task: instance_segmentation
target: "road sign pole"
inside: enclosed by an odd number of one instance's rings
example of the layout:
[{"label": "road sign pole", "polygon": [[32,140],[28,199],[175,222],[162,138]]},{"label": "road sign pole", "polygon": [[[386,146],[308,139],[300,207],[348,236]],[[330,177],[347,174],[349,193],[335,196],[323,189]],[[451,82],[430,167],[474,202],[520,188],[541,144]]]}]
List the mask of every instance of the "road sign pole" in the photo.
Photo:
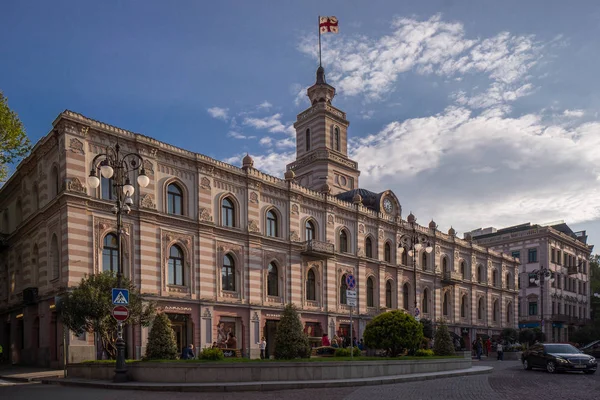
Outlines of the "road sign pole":
[{"label": "road sign pole", "polygon": [[350,336],[351,354],[351,362],[353,359],[353,347],[354,349],[353,342],[353,328],[352,311],[353,307],[351,305],[350,307]]}]

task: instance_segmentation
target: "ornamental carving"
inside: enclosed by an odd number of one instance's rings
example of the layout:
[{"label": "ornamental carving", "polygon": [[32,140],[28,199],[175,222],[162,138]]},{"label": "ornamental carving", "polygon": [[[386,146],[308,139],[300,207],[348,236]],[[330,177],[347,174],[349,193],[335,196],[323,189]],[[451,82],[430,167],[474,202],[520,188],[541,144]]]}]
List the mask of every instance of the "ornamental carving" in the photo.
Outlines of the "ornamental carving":
[{"label": "ornamental carving", "polygon": [[488,268],[492,268],[492,260],[488,260]]},{"label": "ornamental carving", "polygon": [[82,126],[80,130],[80,132],[81,136],[85,137],[87,134],[89,130],[89,126]]},{"label": "ornamental carving", "polygon": [[148,193],[146,194],[144,194],[141,200],[141,205],[143,208],[154,209],[156,208],[156,204],[155,204],[153,195]]},{"label": "ornamental carving", "polygon": [[290,236],[290,241],[296,242],[300,242],[300,238],[296,231],[291,231]]},{"label": "ornamental carving", "polygon": [[83,142],[82,142],[75,138],[71,138],[69,148],[70,146],[70,151],[77,154],[85,154],[84,151],[84,147]]},{"label": "ornamental carving", "polygon": [[299,213],[299,208],[297,204],[293,204],[291,208],[291,211],[293,215],[298,215]]},{"label": "ornamental carving", "polygon": [[459,256],[459,251],[457,250],[455,250],[454,254],[455,260],[458,260]]},{"label": "ornamental carving", "polygon": [[440,246],[436,246],[435,251],[436,255],[440,255],[441,251],[441,247]]},{"label": "ornamental carving", "polygon": [[384,237],[384,231],[381,229],[380,229],[378,234],[378,238],[381,239],[385,238]]},{"label": "ornamental carving", "polygon": [[255,204],[258,203],[258,194],[255,192],[251,192],[249,198],[250,196],[250,202]]},{"label": "ornamental carving", "polygon": [[211,188],[211,184],[210,179],[209,179],[206,177],[202,177],[200,181],[200,185],[202,189],[208,190]]},{"label": "ornamental carving", "polygon": [[200,208],[199,213],[199,219],[202,221],[212,222],[212,217],[209,210],[206,208]]},{"label": "ornamental carving", "polygon": [[264,265],[267,266],[271,261],[276,260],[277,263],[281,266],[285,265],[285,255],[284,253],[268,251],[264,251],[263,256]]},{"label": "ornamental carving", "polygon": [[211,312],[210,312],[209,308],[205,308],[205,309],[202,315],[203,318],[211,318],[212,316]]},{"label": "ornamental carving", "polygon": [[87,194],[87,189],[84,187],[79,179],[75,177],[73,177],[68,181],[67,186],[67,190],[72,192],[76,192],[80,193]]},{"label": "ornamental carving", "polygon": [[365,231],[365,226],[363,224],[359,224],[359,233],[363,233],[364,235]]},{"label": "ornamental carving", "polygon": [[250,220],[248,226],[248,230],[249,232],[258,233],[260,232],[260,230],[257,224],[254,220]]},{"label": "ornamental carving", "polygon": [[333,215],[329,215],[328,218],[328,224],[333,225],[334,223],[334,217]]},{"label": "ornamental carving", "polygon": [[143,167],[144,165],[144,169],[147,174],[149,173],[153,174],[154,172],[154,168],[152,162],[151,162],[148,160],[144,160]]}]

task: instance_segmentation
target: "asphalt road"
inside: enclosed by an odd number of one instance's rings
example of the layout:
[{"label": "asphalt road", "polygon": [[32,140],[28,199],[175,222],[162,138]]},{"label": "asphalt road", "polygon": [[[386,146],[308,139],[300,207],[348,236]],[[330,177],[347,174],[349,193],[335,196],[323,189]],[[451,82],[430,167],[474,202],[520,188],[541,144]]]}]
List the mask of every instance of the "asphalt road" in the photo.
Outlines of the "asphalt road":
[{"label": "asphalt road", "polygon": [[546,400],[553,398],[564,400],[577,400],[597,398],[600,392],[600,372],[594,375],[586,375],[579,373],[550,374],[544,371],[524,371],[517,361],[485,361],[478,364],[494,366],[494,370],[491,374],[387,385],[346,388],[313,389],[263,392],[213,393],[190,393],[105,390],[37,384],[19,384],[11,386],[0,385],[0,399],[23,400],[39,399],[50,400],[131,400],[199,399],[214,400],[220,399],[247,400],[272,400],[276,399],[295,400],[315,399],[338,400],[361,400],[368,399],[385,400],[389,399],[432,400],[462,400],[483,399],[487,400],[508,399]]}]

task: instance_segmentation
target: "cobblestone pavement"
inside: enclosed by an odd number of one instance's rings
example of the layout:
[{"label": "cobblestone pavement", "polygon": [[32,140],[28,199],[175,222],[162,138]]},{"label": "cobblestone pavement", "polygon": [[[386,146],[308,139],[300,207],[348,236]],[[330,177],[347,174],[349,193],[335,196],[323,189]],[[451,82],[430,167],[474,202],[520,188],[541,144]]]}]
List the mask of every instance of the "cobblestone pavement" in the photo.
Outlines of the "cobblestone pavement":
[{"label": "cobblestone pavement", "polygon": [[137,391],[124,391],[93,389],[36,384],[18,385],[0,387],[0,398],[17,400],[37,398],[63,400],[138,400],[171,399],[180,400],[195,399],[218,400],[222,399],[245,400],[273,400],[277,399],[292,400],[315,400],[319,399],[334,400],[361,400],[368,399],[385,400],[389,399],[432,400],[440,399],[447,400],[459,399],[464,400],[508,400],[523,399],[532,400],[554,398],[565,400],[577,400],[597,398],[600,391],[600,373],[593,375],[584,375],[580,373],[549,374],[544,371],[524,371],[517,361],[486,361],[475,364],[495,367],[491,374],[466,377],[449,378],[398,384],[349,388],[337,388],[294,390],[271,392],[203,393],[168,393]]}]

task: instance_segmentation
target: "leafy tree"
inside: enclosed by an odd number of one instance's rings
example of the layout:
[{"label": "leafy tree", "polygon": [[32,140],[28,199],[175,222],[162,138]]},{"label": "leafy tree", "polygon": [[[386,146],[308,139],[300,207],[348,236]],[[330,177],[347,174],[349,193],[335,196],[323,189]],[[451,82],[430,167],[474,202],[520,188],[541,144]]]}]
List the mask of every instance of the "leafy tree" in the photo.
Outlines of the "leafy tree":
[{"label": "leafy tree", "polygon": [[524,343],[531,345],[535,342],[536,338],[536,334],[533,330],[528,328],[525,328],[520,330],[519,335],[519,342]]},{"label": "leafy tree", "polygon": [[517,339],[518,337],[518,333],[516,329],[512,328],[504,328],[501,333],[502,338],[510,343],[514,343]]},{"label": "leafy tree", "polygon": [[296,307],[292,304],[287,304],[284,309],[282,316],[277,328],[275,339],[275,348],[274,355],[276,359],[285,359],[310,358],[311,350],[308,337],[304,332]]},{"label": "leafy tree", "polygon": [[146,358],[150,360],[163,359],[176,359],[178,352],[177,345],[174,332],[171,326],[171,323],[168,317],[165,313],[159,313],[155,318],[150,331],[146,351]]},{"label": "leafy tree", "polygon": [[434,332],[433,325],[432,321],[429,319],[421,319],[420,322],[422,326],[423,324],[423,335],[427,338],[432,339],[433,337]]},{"label": "leafy tree", "polygon": [[[79,334],[85,332],[99,334],[103,349],[112,359],[116,358],[117,321],[112,317],[112,311],[114,307],[112,303],[111,290],[117,287],[117,279],[113,273],[105,272],[100,274],[90,275],[82,279],[79,285],[65,294],[61,302],[60,313],[62,321],[67,328]],[[148,326],[155,312],[155,307],[153,303],[143,304],[142,298],[138,291],[129,279],[123,277],[121,287],[129,289],[129,317],[125,324],[140,324]]]},{"label": "leafy tree", "polygon": [[16,161],[23,157],[30,151],[31,147],[22,123],[16,113],[9,108],[8,104],[8,100],[3,94],[0,90],[0,183],[6,180],[8,173],[7,165]]},{"label": "leafy tree", "polygon": [[444,319],[439,319],[437,324],[437,328],[435,333],[433,350],[435,355],[442,356],[449,356],[455,354],[455,350],[453,342]]},{"label": "leafy tree", "polygon": [[546,336],[539,327],[534,327],[533,330],[535,337],[535,341],[542,343],[546,341]]},{"label": "leafy tree", "polygon": [[388,350],[390,356],[395,357],[402,353],[405,349],[411,350],[416,350],[419,346],[423,337],[423,325],[416,321],[413,316],[400,310],[394,310],[392,311],[383,313],[377,316],[367,324],[363,336],[366,346],[373,349],[383,349]]}]

